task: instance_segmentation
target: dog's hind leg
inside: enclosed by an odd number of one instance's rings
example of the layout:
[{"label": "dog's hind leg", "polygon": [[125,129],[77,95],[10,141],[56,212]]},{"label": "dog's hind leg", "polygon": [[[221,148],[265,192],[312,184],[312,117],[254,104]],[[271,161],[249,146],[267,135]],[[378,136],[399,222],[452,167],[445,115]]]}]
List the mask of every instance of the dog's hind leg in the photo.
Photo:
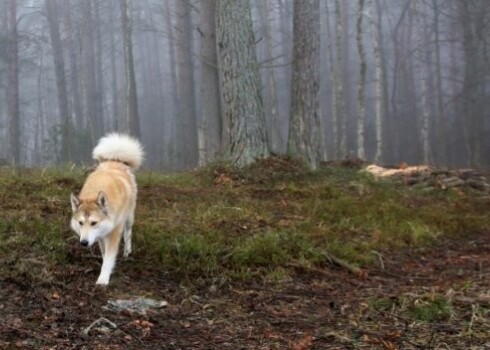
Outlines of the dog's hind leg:
[{"label": "dog's hind leg", "polygon": [[128,218],[125,223],[124,226],[124,232],[123,236],[124,242],[124,257],[128,257],[132,250],[131,237],[132,239],[132,227],[134,219],[134,213],[132,213]]},{"label": "dog's hind leg", "polygon": [[96,284],[101,285],[107,285],[109,282],[110,276],[114,268],[117,256],[118,250],[123,228],[121,224],[113,230],[111,234],[104,239],[104,250],[103,261],[100,274],[96,283]]}]

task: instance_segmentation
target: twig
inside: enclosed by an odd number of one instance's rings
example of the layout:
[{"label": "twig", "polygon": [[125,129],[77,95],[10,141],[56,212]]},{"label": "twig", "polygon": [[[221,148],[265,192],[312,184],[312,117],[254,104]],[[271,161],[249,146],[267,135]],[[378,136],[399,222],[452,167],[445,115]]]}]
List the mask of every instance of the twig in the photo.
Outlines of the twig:
[{"label": "twig", "polygon": [[377,256],[380,263],[381,268],[384,272],[385,268],[384,263],[383,261],[383,257],[382,254],[374,250],[371,250],[371,252]]},{"label": "twig", "polygon": [[339,258],[335,256],[330,253],[324,253],[324,254],[329,261],[343,268],[356,275],[361,276],[365,273],[359,268],[351,264],[346,261]]},{"label": "twig", "polygon": [[117,327],[117,325],[111,321],[106,318],[102,317],[93,322],[87,327],[83,330],[83,332],[86,336],[90,332],[91,328],[100,323],[104,322],[108,324],[111,328],[116,329]]}]

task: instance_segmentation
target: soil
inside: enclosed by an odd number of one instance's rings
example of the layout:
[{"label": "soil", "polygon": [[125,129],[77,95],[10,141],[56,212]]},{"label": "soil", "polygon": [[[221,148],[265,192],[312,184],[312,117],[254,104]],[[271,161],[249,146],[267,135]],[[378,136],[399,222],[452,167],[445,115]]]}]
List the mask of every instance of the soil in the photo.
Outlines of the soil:
[{"label": "soil", "polygon": [[[36,284],[21,276],[2,279],[0,286],[0,348],[7,349],[290,349],[298,350],[315,349],[490,349],[490,232],[483,232],[442,241],[430,248],[412,250],[408,249],[380,255],[377,265],[359,276],[327,263],[319,268],[292,267],[291,280],[279,283],[267,283],[262,280],[233,283],[222,281],[170,276],[159,266],[145,267],[144,255],[121,260],[107,289],[95,286],[100,264],[97,250],[88,251],[74,244],[67,264],[47,272],[50,278]],[[429,301],[437,295],[442,296],[452,304],[450,317],[437,320],[417,321],[405,314],[406,304]],[[168,301],[168,307],[148,311],[145,315],[128,312],[111,311],[105,308],[109,299],[130,298],[140,296]],[[115,327],[102,320],[88,329],[90,325],[102,317],[113,323]]]}]

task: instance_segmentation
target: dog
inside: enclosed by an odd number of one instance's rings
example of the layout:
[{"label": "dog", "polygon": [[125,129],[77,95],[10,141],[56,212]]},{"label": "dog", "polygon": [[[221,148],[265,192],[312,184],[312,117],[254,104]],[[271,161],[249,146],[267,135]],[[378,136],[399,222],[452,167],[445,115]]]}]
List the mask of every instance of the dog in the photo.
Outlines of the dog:
[{"label": "dog", "polygon": [[121,238],[124,238],[124,258],[131,254],[131,246],[132,228],[137,195],[137,186],[134,173],[142,164],[144,157],[144,151],[139,141],[128,135],[116,133],[111,133],[101,138],[92,153],[93,159],[99,162],[96,168],[87,178],[78,196],[72,193],[71,198],[72,214],[70,226],[80,238],[81,246],[90,247],[98,241],[103,260],[101,271],[96,283],[98,285],[108,285],[111,274],[114,268]]}]

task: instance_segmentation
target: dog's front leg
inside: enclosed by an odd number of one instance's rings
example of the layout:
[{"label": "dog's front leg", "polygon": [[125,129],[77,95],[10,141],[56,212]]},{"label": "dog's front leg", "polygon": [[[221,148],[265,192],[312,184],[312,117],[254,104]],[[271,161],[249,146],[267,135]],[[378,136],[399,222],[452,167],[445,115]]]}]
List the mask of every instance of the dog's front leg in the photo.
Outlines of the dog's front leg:
[{"label": "dog's front leg", "polygon": [[122,227],[118,226],[113,230],[109,236],[103,238],[104,253],[103,256],[103,262],[100,274],[96,283],[98,285],[108,285],[111,274],[114,268],[117,256],[119,243],[120,242]]}]

